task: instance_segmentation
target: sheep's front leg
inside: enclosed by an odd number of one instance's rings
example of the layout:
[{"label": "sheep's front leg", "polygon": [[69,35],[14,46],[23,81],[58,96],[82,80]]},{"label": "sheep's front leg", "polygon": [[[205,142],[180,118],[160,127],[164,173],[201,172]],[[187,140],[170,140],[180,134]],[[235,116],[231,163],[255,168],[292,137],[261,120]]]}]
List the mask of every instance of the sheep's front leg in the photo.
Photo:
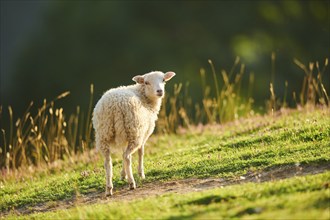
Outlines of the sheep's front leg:
[{"label": "sheep's front leg", "polygon": [[144,168],[143,164],[144,148],[144,144],[142,147],[138,149],[139,162],[138,165],[138,172],[139,176],[143,179],[145,179]]},{"label": "sheep's front leg", "polygon": [[108,152],[107,150],[104,155],[105,155],[105,160],[104,164],[106,175],[106,190],[105,195],[107,196],[111,196],[113,193],[113,185],[112,181],[113,173],[112,161],[109,150]]},{"label": "sheep's front leg", "polygon": [[132,154],[134,151],[134,147],[128,146],[124,154],[124,158],[123,159],[125,163],[125,169],[128,180],[129,185],[129,189],[133,190],[134,189],[136,188],[136,184],[133,176],[132,167]]}]

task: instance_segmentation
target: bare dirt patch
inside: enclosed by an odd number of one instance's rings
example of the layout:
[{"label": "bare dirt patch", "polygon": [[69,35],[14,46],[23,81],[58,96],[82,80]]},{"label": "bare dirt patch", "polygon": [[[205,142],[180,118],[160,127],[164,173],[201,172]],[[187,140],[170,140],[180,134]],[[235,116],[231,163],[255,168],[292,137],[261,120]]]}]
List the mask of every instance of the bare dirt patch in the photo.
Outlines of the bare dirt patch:
[{"label": "bare dirt patch", "polygon": [[[114,191],[114,195],[110,197],[105,197],[103,192],[97,192],[76,196],[72,199],[60,201],[52,201],[34,206],[26,206],[10,211],[13,213],[20,215],[24,215],[37,212],[44,212],[72,208],[70,207],[99,203],[108,203],[116,201],[130,201],[136,199],[141,199],[153,196],[157,196],[169,193],[175,193],[182,194],[197,191],[201,191],[214,188],[223,187],[230,185],[239,184],[250,182],[263,182],[289,178],[296,176],[311,175],[324,172],[330,170],[330,163],[325,164],[313,165],[302,165],[298,164],[294,165],[288,165],[266,169],[261,171],[249,172],[245,175],[230,179],[216,178],[212,178],[200,179],[194,178],[165,182],[160,182],[146,183],[133,190],[129,190],[125,188],[118,189]],[[10,213],[6,212],[5,215]]]}]

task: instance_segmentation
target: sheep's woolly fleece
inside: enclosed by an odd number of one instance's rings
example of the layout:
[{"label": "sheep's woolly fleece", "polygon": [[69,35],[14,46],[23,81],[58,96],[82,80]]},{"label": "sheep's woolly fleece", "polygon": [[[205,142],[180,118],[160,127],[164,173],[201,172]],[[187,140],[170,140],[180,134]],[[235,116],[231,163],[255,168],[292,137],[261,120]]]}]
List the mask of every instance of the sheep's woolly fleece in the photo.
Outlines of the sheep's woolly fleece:
[{"label": "sheep's woolly fleece", "polygon": [[[138,83],[134,85],[124,86],[108,90],[101,98],[96,105],[93,114],[93,124],[95,131],[96,146],[98,146],[103,153],[106,150],[110,150],[110,146],[112,147],[119,146],[124,147],[127,143],[131,143],[134,145],[142,145],[143,143],[154,130],[155,125],[161,105],[161,98],[150,98],[150,94],[146,94],[146,85],[143,83]],[[146,77],[153,75],[163,78],[165,74],[158,72],[152,72],[143,76]]]}]

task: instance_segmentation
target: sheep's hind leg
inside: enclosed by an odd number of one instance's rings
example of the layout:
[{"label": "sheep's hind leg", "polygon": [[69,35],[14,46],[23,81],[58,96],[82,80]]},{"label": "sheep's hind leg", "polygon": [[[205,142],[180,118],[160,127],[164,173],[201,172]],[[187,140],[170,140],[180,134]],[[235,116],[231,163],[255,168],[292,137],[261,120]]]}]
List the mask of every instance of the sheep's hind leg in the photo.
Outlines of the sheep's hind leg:
[{"label": "sheep's hind leg", "polygon": [[[125,169],[125,159],[123,159],[122,165],[122,169],[120,175],[121,179],[120,177],[121,180],[126,180],[127,178],[127,177]],[[125,158],[125,153],[123,153],[123,158]]]},{"label": "sheep's hind leg", "polygon": [[113,193],[113,185],[112,181],[113,173],[112,161],[109,150],[108,150],[104,153],[105,159],[104,165],[106,174],[106,190],[105,195],[107,196],[111,196]]},{"label": "sheep's hind leg", "polygon": [[130,145],[129,145],[126,150],[124,154],[123,153],[123,158],[125,165],[125,169],[127,176],[130,190],[134,190],[136,188],[136,184],[133,176],[132,167],[132,155],[134,152],[134,147],[133,147]]},{"label": "sheep's hind leg", "polygon": [[138,149],[139,162],[138,165],[138,173],[141,178],[141,179],[145,179],[144,169],[143,162],[144,150],[144,146],[142,146],[142,147]]}]

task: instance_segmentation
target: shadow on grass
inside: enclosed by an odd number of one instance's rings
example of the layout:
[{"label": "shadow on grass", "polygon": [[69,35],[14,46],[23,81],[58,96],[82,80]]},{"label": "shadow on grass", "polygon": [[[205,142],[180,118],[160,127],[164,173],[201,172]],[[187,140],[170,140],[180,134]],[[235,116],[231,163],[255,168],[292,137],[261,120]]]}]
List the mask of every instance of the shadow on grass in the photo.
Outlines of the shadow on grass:
[{"label": "shadow on grass", "polygon": [[215,195],[212,195],[208,196],[191,201],[187,202],[186,205],[210,205],[211,203],[215,203],[228,202],[230,200],[236,199],[236,197],[234,196],[224,196],[226,197]]},{"label": "shadow on grass", "polygon": [[252,160],[247,160],[227,161],[225,162],[214,159],[209,159],[197,162],[192,165],[186,164],[188,165],[182,167],[178,169],[168,170],[152,170],[148,171],[146,175],[153,181],[158,180],[167,180],[175,178],[183,179],[193,177],[200,178],[213,176],[218,175],[227,176],[231,176],[243,172],[247,169],[253,167],[265,167],[271,163],[267,158],[264,159],[256,158]]},{"label": "shadow on grass", "polygon": [[223,145],[223,147],[228,148],[239,148],[252,146],[254,145],[263,143],[264,144],[269,144],[273,142],[274,140],[274,138],[269,136],[262,136],[264,137],[250,138],[250,137],[246,140],[242,140],[232,143],[230,143]]}]

